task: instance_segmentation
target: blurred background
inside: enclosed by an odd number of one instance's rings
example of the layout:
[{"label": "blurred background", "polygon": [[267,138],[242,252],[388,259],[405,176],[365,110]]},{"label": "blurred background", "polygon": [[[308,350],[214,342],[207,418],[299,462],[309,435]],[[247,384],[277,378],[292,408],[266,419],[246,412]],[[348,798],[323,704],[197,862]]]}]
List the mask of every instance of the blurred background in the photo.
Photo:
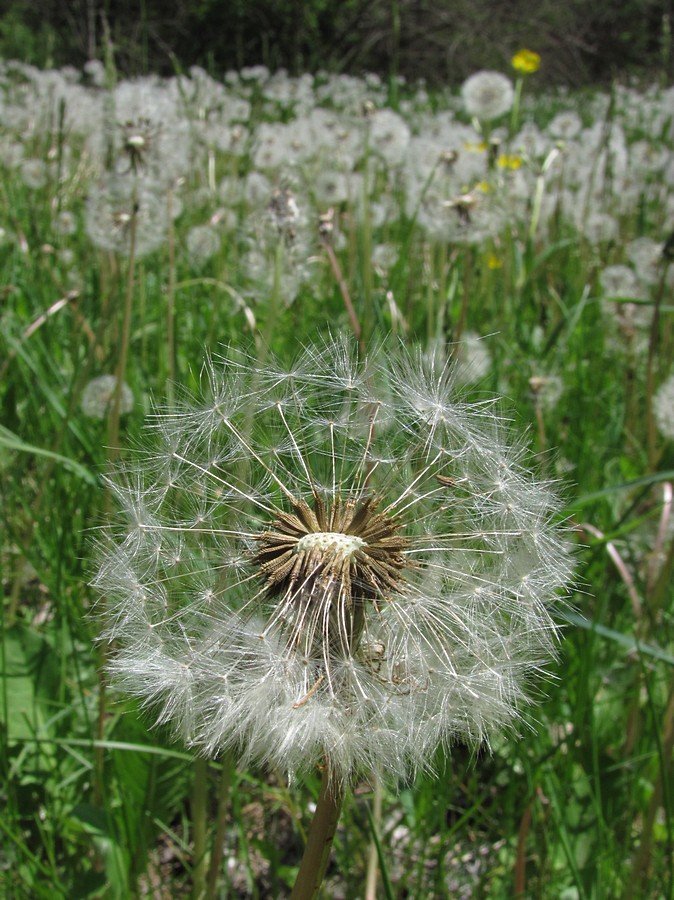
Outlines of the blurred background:
[{"label": "blurred background", "polygon": [[0,55],[45,67],[82,64],[101,55],[106,26],[115,45],[117,69],[126,77],[151,71],[164,76],[197,64],[213,75],[261,63],[273,70],[283,67],[292,75],[321,69],[358,74],[366,72],[426,79],[430,86],[460,81],[480,68],[506,68],[511,57],[522,45],[535,48],[545,61],[538,82],[575,86],[608,81],[618,73],[642,76],[657,71],[672,76],[671,27],[674,5],[670,0],[594,0],[542,0],[534,5],[527,0],[440,0],[267,0],[251,3],[246,0],[172,0],[73,0],[5,0],[0,6]]}]

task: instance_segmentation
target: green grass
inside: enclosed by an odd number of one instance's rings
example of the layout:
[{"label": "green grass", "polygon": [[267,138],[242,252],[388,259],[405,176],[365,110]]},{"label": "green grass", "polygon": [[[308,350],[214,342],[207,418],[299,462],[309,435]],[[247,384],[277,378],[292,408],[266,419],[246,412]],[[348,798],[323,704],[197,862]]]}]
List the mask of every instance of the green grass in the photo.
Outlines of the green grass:
[{"label": "green grass", "polygon": [[[3,529],[0,553],[4,599],[0,630],[0,891],[9,898],[185,896],[208,878],[208,861],[196,853],[204,826],[206,855],[221,814],[225,850],[214,896],[284,896],[293,879],[320,779],[289,787],[273,772],[230,769],[229,760],[199,762],[127,701],[103,689],[92,578],[92,543],[111,510],[102,477],[117,454],[133,453],[154,399],[167,397],[171,373],[180,388],[194,389],[206,353],[226,344],[264,358],[270,350],[287,360],[319,333],[354,330],[337,277],[352,301],[366,348],[393,332],[410,344],[449,342],[469,330],[487,335],[492,367],[467,393],[475,399],[504,393],[504,407],[547,475],[558,479],[578,545],[578,579],[553,680],[532,686],[541,699],[517,733],[502,735],[489,750],[460,746],[437,764],[440,775],[384,793],[381,819],[371,816],[372,786],[362,783],[346,803],[328,876],[327,895],[363,896],[368,849],[376,827],[381,897],[661,898],[674,896],[674,805],[673,774],[674,643],[671,577],[674,539],[666,493],[674,475],[673,445],[649,430],[649,394],[667,375],[671,360],[673,306],[664,292],[649,384],[645,350],[631,351],[610,335],[597,276],[603,266],[625,260],[625,245],[637,236],[667,239],[662,210],[647,194],[636,209],[616,211],[618,236],[592,245],[563,215],[551,216],[547,233],[530,234],[530,204],[491,238],[473,246],[427,237],[411,213],[378,225],[346,202],[334,208],[340,234],[332,262],[314,224],[309,224],[311,277],[287,306],[271,273],[289,251],[280,240],[264,262],[266,288],[246,275],[243,260],[257,211],[239,201],[236,227],[224,234],[216,256],[196,267],[184,249],[187,232],[213,214],[220,202],[207,185],[232,172],[241,177],[252,168],[251,157],[219,153],[195,165],[180,193],[184,209],[163,245],[140,260],[99,250],[86,237],[82,206],[92,178],[85,161],[33,190],[0,157],[0,197],[6,210],[0,256],[0,485]],[[135,394],[135,409],[121,421],[118,442],[115,421],[86,418],[79,403],[90,378],[116,369],[125,353],[124,375]],[[82,149],[77,138],[47,127],[33,134],[29,155],[52,160],[54,148]],[[552,407],[539,405],[528,381],[538,374],[560,379],[563,391]],[[401,252],[387,274],[372,265],[371,246],[385,241]],[[77,230],[66,238],[53,229],[54,211],[73,210]],[[313,173],[292,174],[302,196],[310,199]],[[388,187],[386,168],[378,165],[372,203]],[[555,102],[541,99],[535,113],[542,122]],[[657,283],[645,301],[650,316],[656,308]],[[652,146],[671,152],[671,141],[658,137]],[[127,296],[129,333],[123,332]],[[403,189],[394,178],[391,198]]]}]

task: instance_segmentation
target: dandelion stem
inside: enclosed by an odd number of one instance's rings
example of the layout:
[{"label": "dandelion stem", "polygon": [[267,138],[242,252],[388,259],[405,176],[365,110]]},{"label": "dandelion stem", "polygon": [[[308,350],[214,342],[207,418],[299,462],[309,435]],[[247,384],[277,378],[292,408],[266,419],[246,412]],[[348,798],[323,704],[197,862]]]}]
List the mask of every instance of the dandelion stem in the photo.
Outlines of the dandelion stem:
[{"label": "dandelion stem", "polygon": [[537,427],[539,449],[538,456],[543,471],[547,470],[547,439],[542,405],[540,395],[536,395],[535,400],[535,412]]},{"label": "dandelion stem", "polygon": [[361,338],[361,328],[344,278],[339,263],[332,247],[328,241],[324,240],[323,245],[344,300],[345,307],[347,311],[354,336],[359,343],[359,348],[362,352],[364,349]]},{"label": "dandelion stem", "polygon": [[468,303],[472,288],[471,284],[472,266],[473,259],[472,252],[464,263],[464,280],[459,317],[454,332],[454,340],[458,343],[461,339],[466,324],[468,311]]},{"label": "dandelion stem", "polygon": [[276,331],[279,317],[279,308],[282,304],[281,281],[283,273],[285,248],[282,238],[279,238],[275,251],[272,291],[267,308],[267,314],[257,360],[259,367],[264,363],[271,347],[273,337]]},{"label": "dandelion stem", "polygon": [[[108,421],[108,464],[111,469],[120,457],[120,423],[122,386],[125,376],[130,341],[135,265],[138,205],[136,193],[134,189],[129,236],[129,249],[127,278],[123,314],[122,331],[119,349],[119,357],[115,373],[116,379]],[[98,717],[96,734],[98,741],[102,742],[105,732],[105,722],[107,710],[106,701],[107,687],[105,677],[101,674],[99,678]],[[104,749],[100,742],[95,751],[95,795],[102,798],[102,787],[104,772]],[[104,671],[108,653],[107,648],[102,648],[102,655],[100,671]],[[106,496],[106,507],[110,500],[109,492]]]},{"label": "dandelion stem", "polygon": [[[671,773],[671,762],[674,745],[674,685],[670,685],[670,689],[667,707],[664,718],[663,739],[658,741],[658,754],[660,758],[660,766],[647,812],[644,817],[640,844],[632,868],[632,876],[629,880],[625,896],[629,900],[646,884],[653,859],[653,831],[659,807],[663,807],[666,821],[670,821],[671,811],[668,807],[666,786]],[[672,867],[670,862],[670,885],[672,874]],[[665,857],[671,859],[671,853],[667,853]],[[668,829],[668,837],[671,842],[671,833]]]},{"label": "dandelion stem", "polygon": [[116,372],[116,383],[111,405],[108,430],[109,448],[109,463],[115,462],[119,455],[119,435],[122,386],[125,376],[130,340],[135,267],[138,204],[136,192],[134,190],[132,208],[132,214],[129,229],[129,246],[127,278],[123,314],[122,331],[119,348],[119,357]]},{"label": "dandelion stem", "polygon": [[198,758],[195,763],[192,800],[193,842],[193,859],[192,900],[202,900],[206,895],[206,851],[207,787],[208,761],[202,758]]},{"label": "dandelion stem", "polygon": [[374,775],[374,791],[372,815],[372,821],[371,821],[373,832],[368,854],[365,896],[366,900],[376,900],[377,890],[378,862],[379,860],[375,830],[379,831],[381,827],[383,792],[383,787],[381,779],[376,775]]},{"label": "dandelion stem", "polygon": [[336,778],[330,767],[326,766],[323,775],[318,803],[310,827],[305,850],[295,884],[289,900],[312,900],[317,896],[326,871],[334,836],[340,816],[344,795],[344,788]]},{"label": "dandelion stem", "polygon": [[520,77],[516,80],[515,89],[515,94],[512,108],[510,124],[510,136],[516,135],[519,124],[519,117],[523,85],[524,81],[524,77]]},{"label": "dandelion stem", "polygon": [[234,765],[234,760],[229,752],[223,757],[219,789],[215,836],[213,842],[208,874],[206,896],[207,900],[213,900],[217,896],[218,876],[222,862],[226,829],[230,807],[229,803]]},{"label": "dandelion stem", "polygon": [[175,303],[176,281],[175,246],[175,232],[173,218],[173,193],[170,189],[167,195],[168,241],[168,275],[166,321],[166,339],[168,384],[167,386],[169,402],[173,401],[175,374],[176,349],[175,340]]},{"label": "dandelion stem", "polygon": [[655,471],[658,456],[657,445],[657,433],[653,409],[653,396],[655,389],[655,363],[657,356],[660,326],[660,312],[666,284],[666,278],[669,262],[665,261],[661,272],[654,304],[649,339],[647,360],[646,383],[646,422],[648,459],[650,471]]}]

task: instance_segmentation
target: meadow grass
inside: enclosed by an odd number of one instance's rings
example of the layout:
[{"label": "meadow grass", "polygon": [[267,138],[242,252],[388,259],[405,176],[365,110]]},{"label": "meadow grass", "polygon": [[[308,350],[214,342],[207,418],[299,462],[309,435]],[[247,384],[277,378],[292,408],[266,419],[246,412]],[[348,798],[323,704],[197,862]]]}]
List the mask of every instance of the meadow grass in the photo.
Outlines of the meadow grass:
[{"label": "meadow grass", "polygon": [[[132,456],[155,401],[197,388],[206,354],[226,345],[262,363],[273,353],[287,362],[318,336],[350,332],[366,351],[391,338],[456,357],[470,400],[504,395],[502,408],[565,497],[565,515],[577,545],[578,574],[552,679],[533,686],[539,701],[517,729],[479,749],[459,744],[435,765],[439,774],[393,790],[363,781],[345,805],[326,882],[326,897],[363,897],[377,867],[379,897],[657,898],[674,896],[672,763],[674,707],[672,448],[653,417],[653,396],[671,372],[673,342],[669,230],[674,220],[673,95],[657,89],[616,87],[611,94],[523,96],[517,113],[489,123],[469,120],[456,96],[402,86],[394,115],[387,119],[388,89],[376,79],[286,78],[255,70],[218,84],[200,71],[166,82],[112,83],[110,70],[91,70],[89,85],[71,73],[43,73],[7,62],[0,69],[0,293],[0,482],[3,529],[0,558],[4,596],[0,641],[1,888],[6,897],[285,896],[293,881],[320,779],[288,787],[277,773],[196,759],[133,703],[112,693],[101,673],[107,650],[97,642],[92,544],[112,509],[102,477],[118,459]],[[129,385],[134,406],[125,414],[121,390],[107,389],[97,413],[82,397],[93,378],[112,374]],[[634,274],[628,287],[609,290],[606,269],[621,264]]]}]

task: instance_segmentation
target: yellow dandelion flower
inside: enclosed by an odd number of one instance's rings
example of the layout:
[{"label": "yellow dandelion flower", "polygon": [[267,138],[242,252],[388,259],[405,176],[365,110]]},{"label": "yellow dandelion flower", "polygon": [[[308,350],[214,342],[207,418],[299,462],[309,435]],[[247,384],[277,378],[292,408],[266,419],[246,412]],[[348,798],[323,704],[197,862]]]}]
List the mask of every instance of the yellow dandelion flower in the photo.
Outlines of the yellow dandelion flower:
[{"label": "yellow dandelion flower", "polygon": [[539,69],[541,61],[540,55],[533,51],[526,49],[522,49],[515,54],[511,60],[511,64],[515,71],[523,75],[535,73]]},{"label": "yellow dandelion flower", "polygon": [[485,152],[488,148],[488,144],[484,141],[479,142],[464,142],[464,149],[468,152]]},{"label": "yellow dandelion flower", "polygon": [[510,154],[500,154],[497,160],[497,164],[499,168],[503,169],[518,170],[522,165],[522,158],[516,155]]},{"label": "yellow dandelion flower", "polygon": [[489,253],[486,260],[487,266],[490,270],[494,270],[502,268],[503,264],[502,260],[494,253]]}]

